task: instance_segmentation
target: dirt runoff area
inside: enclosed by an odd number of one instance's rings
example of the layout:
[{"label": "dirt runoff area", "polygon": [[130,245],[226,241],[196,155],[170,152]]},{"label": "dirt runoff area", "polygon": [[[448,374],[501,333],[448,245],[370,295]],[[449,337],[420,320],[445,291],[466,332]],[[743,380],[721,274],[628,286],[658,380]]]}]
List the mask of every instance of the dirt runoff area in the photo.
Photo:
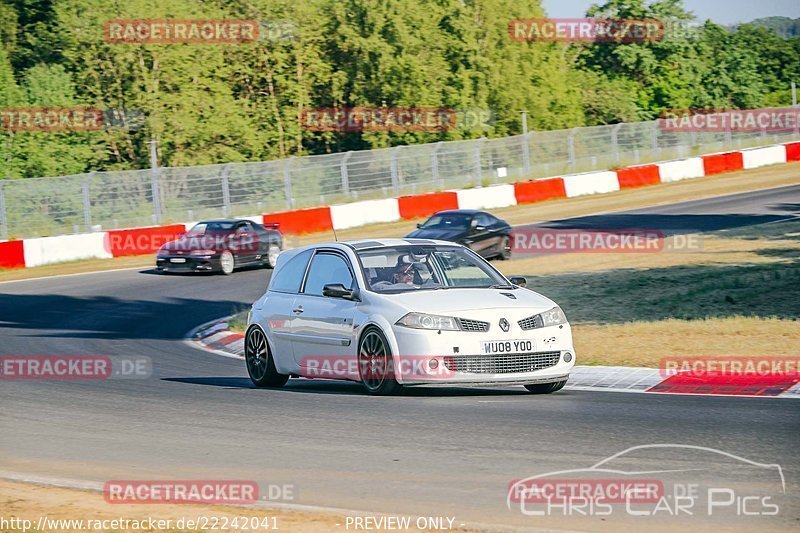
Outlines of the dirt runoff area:
[{"label": "dirt runoff area", "polygon": [[[233,531],[261,532],[276,530],[308,533],[355,530],[357,524],[368,525],[370,531],[385,531],[398,530],[397,521],[407,520],[410,526],[403,531],[422,531],[433,530],[416,527],[427,522],[417,522],[417,517],[339,512],[307,511],[253,507],[212,506],[193,504],[110,504],[105,501],[103,493],[95,490],[83,490],[12,481],[0,479],[0,533],[116,531],[124,532]],[[466,529],[454,523],[449,531],[469,532],[478,530]]]}]

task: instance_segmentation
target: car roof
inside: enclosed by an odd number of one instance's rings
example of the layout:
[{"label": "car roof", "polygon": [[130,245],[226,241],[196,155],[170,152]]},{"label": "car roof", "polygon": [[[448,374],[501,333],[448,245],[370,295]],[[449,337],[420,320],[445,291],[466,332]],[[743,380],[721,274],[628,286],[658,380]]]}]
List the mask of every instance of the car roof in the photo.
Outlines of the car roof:
[{"label": "car roof", "polygon": [[357,252],[361,250],[385,247],[416,245],[423,245],[460,246],[459,244],[449,241],[429,239],[401,238],[384,238],[380,239],[358,239],[354,240],[325,242],[287,250],[282,253],[292,256],[311,249],[328,248],[337,249],[343,251],[349,249]]},{"label": "car roof", "polygon": [[361,249],[383,247],[405,246],[412,245],[443,245],[452,246],[457,244],[449,241],[419,238],[384,238],[382,239],[362,239],[346,241],[341,243],[349,246],[357,250]]},{"label": "car roof", "polygon": [[204,220],[197,222],[197,224],[218,223],[232,223],[245,222],[249,220],[247,219],[207,219],[209,220]]},{"label": "car roof", "polygon": [[450,210],[439,211],[433,215],[452,214],[475,215],[475,214],[484,213],[488,214],[486,211],[473,209],[454,209]]}]

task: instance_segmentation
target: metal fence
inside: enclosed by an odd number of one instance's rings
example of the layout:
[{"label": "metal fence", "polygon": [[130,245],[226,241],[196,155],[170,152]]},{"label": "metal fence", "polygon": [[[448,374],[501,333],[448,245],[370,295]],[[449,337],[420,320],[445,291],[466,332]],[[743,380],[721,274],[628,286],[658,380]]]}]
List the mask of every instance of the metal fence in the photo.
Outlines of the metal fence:
[{"label": "metal fence", "polygon": [[10,180],[0,180],[0,239],[42,236],[140,226],[224,216],[241,216],[366,199],[485,185],[685,157],[702,153],[772,144],[800,138],[797,130],[781,132],[667,132],[660,120],[554,131],[535,131],[512,137],[445,142],[259,162],[92,173],[59,177]]}]

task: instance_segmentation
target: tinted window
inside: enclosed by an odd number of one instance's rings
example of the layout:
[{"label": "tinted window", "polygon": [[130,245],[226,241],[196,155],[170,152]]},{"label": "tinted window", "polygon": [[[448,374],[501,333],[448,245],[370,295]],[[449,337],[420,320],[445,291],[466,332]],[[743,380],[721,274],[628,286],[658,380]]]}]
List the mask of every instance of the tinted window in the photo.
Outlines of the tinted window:
[{"label": "tinted window", "polygon": [[241,228],[238,228],[238,231],[246,233],[251,235],[256,233],[254,226],[251,222],[247,222],[243,224],[242,224]]},{"label": "tinted window", "polygon": [[304,291],[305,294],[321,296],[324,285],[340,283],[347,288],[351,288],[353,283],[353,277],[344,258],[337,254],[321,253],[315,256],[310,267]]},{"label": "tinted window", "polygon": [[477,224],[483,226],[491,226],[494,222],[490,216],[486,214],[481,213],[477,215],[476,216]]},{"label": "tinted window", "polygon": [[470,222],[471,216],[459,213],[449,213],[447,214],[434,215],[423,224],[421,228],[430,229],[439,229],[462,228],[466,228]]},{"label": "tinted window", "polygon": [[231,222],[201,222],[194,226],[187,234],[198,235],[204,234],[207,232],[224,232],[231,231],[235,224]]},{"label": "tinted window", "polygon": [[278,292],[295,293],[299,292],[303,277],[305,273],[308,262],[312,254],[313,250],[309,250],[296,256],[291,259],[281,267],[276,270],[271,279],[269,290]]}]

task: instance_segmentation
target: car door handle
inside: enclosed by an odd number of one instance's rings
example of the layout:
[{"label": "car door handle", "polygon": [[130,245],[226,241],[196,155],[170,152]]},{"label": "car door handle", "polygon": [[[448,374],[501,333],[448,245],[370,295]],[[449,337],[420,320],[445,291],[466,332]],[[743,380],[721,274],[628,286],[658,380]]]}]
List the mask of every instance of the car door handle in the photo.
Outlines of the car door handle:
[{"label": "car door handle", "polygon": [[292,312],[298,314],[303,313],[303,307],[301,306],[300,306],[293,308]]}]

